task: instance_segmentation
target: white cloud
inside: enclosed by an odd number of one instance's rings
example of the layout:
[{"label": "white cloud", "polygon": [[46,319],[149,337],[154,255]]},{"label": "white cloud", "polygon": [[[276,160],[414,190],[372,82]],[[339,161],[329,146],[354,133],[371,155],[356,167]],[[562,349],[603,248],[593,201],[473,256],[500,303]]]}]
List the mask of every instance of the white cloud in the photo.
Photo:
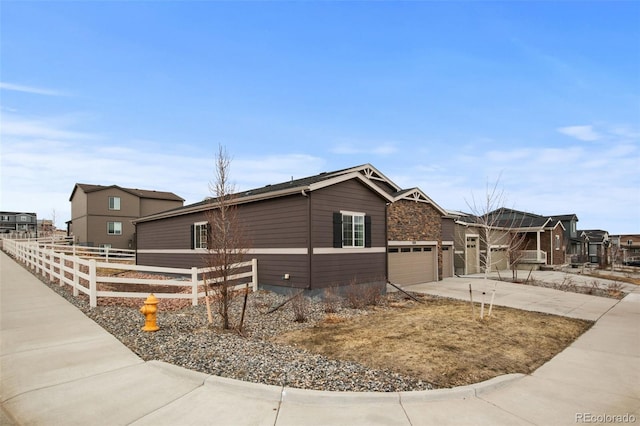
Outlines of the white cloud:
[{"label": "white cloud", "polygon": [[55,140],[58,139],[94,139],[96,135],[68,130],[63,127],[73,123],[64,123],[70,119],[65,118],[29,119],[23,118],[11,113],[3,112],[0,117],[2,125],[2,134],[5,136],[15,136],[23,138],[38,138]]},{"label": "white cloud", "polygon": [[579,125],[577,126],[570,126],[558,128],[557,131],[561,133],[579,140],[584,141],[595,141],[599,140],[603,137],[593,129],[593,126],[589,125]]},{"label": "white cloud", "polygon": [[67,94],[63,92],[55,90],[36,87],[23,85],[15,84],[4,82],[0,82],[0,89],[10,91],[14,91],[32,94],[42,95],[49,96],[67,96]]},{"label": "white cloud", "polygon": [[[107,185],[115,184],[121,186],[174,192],[185,199],[187,204],[200,201],[209,195],[208,182],[214,178],[214,155],[196,148],[188,153],[151,141],[132,140],[110,141],[104,136],[77,132],[69,129],[67,123],[49,117],[27,120],[13,115],[2,128],[2,153],[0,168],[2,173],[0,209],[10,211],[34,211],[42,218],[50,218],[52,210],[56,209],[57,227],[63,227],[65,221],[70,220],[70,204],[68,200],[75,183],[83,183]],[[258,158],[233,157],[231,164],[231,178],[235,181],[238,191],[312,175],[323,171],[325,160],[305,154],[282,154]]]},{"label": "white cloud", "polygon": [[330,151],[332,154],[349,155],[372,154],[378,156],[384,156],[393,154],[397,152],[397,148],[396,143],[390,142],[378,142],[352,141],[342,141],[335,145]]}]

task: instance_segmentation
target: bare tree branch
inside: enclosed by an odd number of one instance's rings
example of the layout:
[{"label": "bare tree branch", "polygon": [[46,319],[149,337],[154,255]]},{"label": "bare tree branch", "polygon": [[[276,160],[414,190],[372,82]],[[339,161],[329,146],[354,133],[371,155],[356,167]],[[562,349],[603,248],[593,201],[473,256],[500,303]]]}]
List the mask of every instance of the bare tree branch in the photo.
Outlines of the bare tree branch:
[{"label": "bare tree branch", "polygon": [[225,148],[220,145],[215,163],[215,179],[209,183],[209,189],[213,197],[209,199],[211,206],[205,213],[208,226],[207,239],[207,253],[204,260],[209,270],[205,278],[205,290],[208,303],[212,298],[222,319],[223,330],[231,328],[229,313],[229,306],[233,298],[243,292],[233,291],[233,287],[239,283],[233,277],[243,269],[238,265],[243,262],[249,246],[238,212],[235,202],[235,188],[230,179],[230,168],[231,160]]}]

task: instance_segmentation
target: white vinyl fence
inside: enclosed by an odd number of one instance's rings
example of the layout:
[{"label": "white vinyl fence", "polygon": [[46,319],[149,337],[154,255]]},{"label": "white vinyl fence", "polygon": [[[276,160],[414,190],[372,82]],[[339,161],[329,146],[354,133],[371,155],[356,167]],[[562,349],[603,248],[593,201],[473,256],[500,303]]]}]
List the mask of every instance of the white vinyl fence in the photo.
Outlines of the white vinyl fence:
[{"label": "white vinyl fence", "polygon": [[[72,287],[74,297],[82,293],[89,295],[90,307],[97,307],[97,297],[145,298],[149,295],[148,291],[131,292],[98,290],[98,283],[115,284],[165,286],[184,288],[189,288],[189,292],[153,292],[157,298],[176,299],[191,299],[193,307],[197,305],[198,299],[204,296],[204,277],[213,268],[173,268],[136,265],[128,263],[116,263],[112,252],[110,263],[107,258],[85,253],[86,247],[79,247],[75,252],[72,246],[63,246],[34,240],[3,240],[3,250],[35,272],[50,281],[58,280],[60,286],[68,285]],[[244,288],[248,282],[253,291],[257,291],[257,259],[231,266],[235,269],[245,271],[227,278],[234,280],[248,279],[245,284],[240,284],[235,288]],[[113,276],[101,276],[97,274],[101,268],[112,270],[131,271],[173,277],[172,279],[150,278],[134,278]]]}]

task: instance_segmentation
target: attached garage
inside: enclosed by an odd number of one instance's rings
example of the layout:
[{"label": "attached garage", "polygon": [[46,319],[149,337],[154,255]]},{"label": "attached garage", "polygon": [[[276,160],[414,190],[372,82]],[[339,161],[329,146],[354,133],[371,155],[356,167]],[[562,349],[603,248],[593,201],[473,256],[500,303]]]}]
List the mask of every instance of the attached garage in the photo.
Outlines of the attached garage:
[{"label": "attached garage", "polygon": [[437,280],[437,251],[436,246],[397,246],[388,248],[389,277],[389,281],[399,286],[416,284],[435,281]]},{"label": "attached garage", "polygon": [[504,270],[509,269],[508,254],[506,248],[492,247],[491,250],[491,271]]}]

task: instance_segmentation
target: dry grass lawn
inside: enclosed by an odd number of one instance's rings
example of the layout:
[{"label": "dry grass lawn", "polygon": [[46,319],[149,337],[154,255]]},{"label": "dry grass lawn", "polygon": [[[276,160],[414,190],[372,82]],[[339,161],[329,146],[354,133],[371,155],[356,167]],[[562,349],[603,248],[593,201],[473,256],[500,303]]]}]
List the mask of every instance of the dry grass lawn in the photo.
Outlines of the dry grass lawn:
[{"label": "dry grass lawn", "polygon": [[283,334],[273,339],[279,343],[294,345],[331,358],[355,361],[373,368],[386,369],[421,378],[438,387],[450,387],[476,383],[506,373],[530,373],[560,352],[591,326],[593,322],[494,306],[492,316],[483,320],[478,319],[480,308],[477,304],[475,310],[476,319],[471,319],[471,303],[423,296],[424,305],[412,301],[398,302],[387,308],[378,308],[366,315],[348,319],[329,314],[324,322],[313,327]]}]

